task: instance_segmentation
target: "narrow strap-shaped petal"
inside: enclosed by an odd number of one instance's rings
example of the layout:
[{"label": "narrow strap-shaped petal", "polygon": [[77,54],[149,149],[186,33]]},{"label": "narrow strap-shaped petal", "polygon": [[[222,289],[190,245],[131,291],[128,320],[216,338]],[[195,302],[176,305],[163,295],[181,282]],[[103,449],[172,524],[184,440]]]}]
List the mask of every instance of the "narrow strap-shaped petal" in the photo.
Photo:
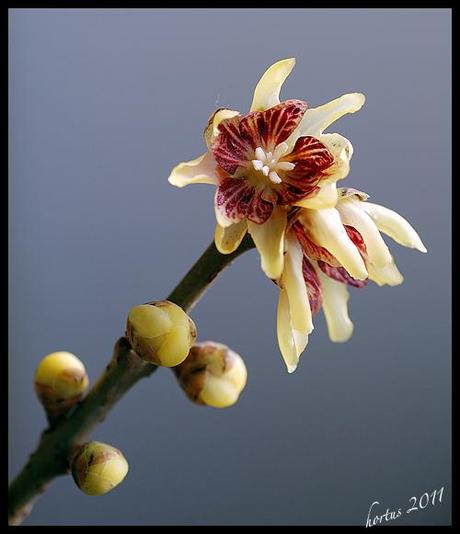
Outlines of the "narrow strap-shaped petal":
[{"label": "narrow strap-shaped petal", "polygon": [[280,102],[279,96],[282,85],[294,67],[295,63],[295,58],[289,58],[277,62],[269,67],[262,76],[256,86],[250,110],[253,111],[261,111],[276,105]]},{"label": "narrow strap-shaped petal", "polygon": [[386,234],[397,242],[403,246],[416,249],[426,254],[427,250],[418,234],[406,219],[394,211],[380,205],[372,203],[366,201],[362,203],[362,207],[370,216],[373,219],[379,230]]},{"label": "narrow strap-shaped petal", "polygon": [[248,230],[253,239],[261,258],[261,268],[270,279],[279,279],[283,271],[284,257],[284,232],[286,227],[287,219],[286,211],[282,208],[276,206],[271,216],[264,224],[258,224],[248,220]]},{"label": "narrow strap-shaped petal", "polygon": [[303,261],[303,252],[295,236],[287,234],[286,245],[287,250],[285,256],[284,267],[281,282],[283,287],[286,291],[289,302],[292,328],[309,333],[313,330],[312,316],[306,284],[303,275],[302,265]]},{"label": "narrow strap-shaped petal", "polygon": [[340,264],[332,254],[325,248],[319,245],[311,239],[303,224],[298,220],[292,224],[292,229],[295,233],[305,255],[313,259],[324,261],[333,266],[340,266]]},{"label": "narrow strap-shaped petal", "polygon": [[169,183],[178,187],[183,187],[190,184],[201,183],[217,185],[218,181],[215,171],[216,167],[216,161],[211,153],[208,152],[191,161],[181,163],[175,167],[173,169],[168,179]]},{"label": "narrow strap-shaped petal", "polygon": [[353,324],[350,319],[348,313],[348,305],[349,293],[346,285],[330,278],[324,274],[315,262],[313,262],[321,284],[323,302],[322,305],[327,325],[329,337],[332,342],[345,342],[350,338],[353,332]]},{"label": "narrow strap-shaped petal", "polygon": [[219,252],[223,254],[229,254],[236,250],[239,246],[247,231],[247,223],[245,219],[239,222],[226,227],[223,227],[216,223],[215,236],[215,245]]},{"label": "narrow strap-shaped petal", "polygon": [[387,246],[384,241],[376,225],[370,216],[362,208],[363,203],[350,197],[339,201],[337,205],[337,209],[344,224],[352,225],[361,235],[366,246],[368,259],[371,263],[378,267],[382,267],[392,261],[392,257]]},{"label": "narrow strap-shaped petal", "polygon": [[331,253],[348,272],[354,278],[360,280],[367,278],[367,272],[364,262],[358,249],[350,238],[340,218],[338,211],[334,208],[329,209],[313,210],[304,210],[301,219],[303,224],[313,241]]},{"label": "narrow strap-shaped petal", "polygon": [[277,337],[280,350],[287,367],[289,373],[294,372],[298,364],[299,356],[304,350],[308,342],[308,334],[297,331],[292,328],[288,296],[284,289],[280,289],[277,310]]},{"label": "narrow strap-shaped petal", "polygon": [[364,103],[365,99],[364,95],[360,93],[350,93],[342,96],[336,99],[318,107],[308,109],[298,127],[285,142],[291,147],[294,146],[298,138],[302,136],[309,135],[320,138],[324,130],[334,122],[346,114],[358,111]]}]

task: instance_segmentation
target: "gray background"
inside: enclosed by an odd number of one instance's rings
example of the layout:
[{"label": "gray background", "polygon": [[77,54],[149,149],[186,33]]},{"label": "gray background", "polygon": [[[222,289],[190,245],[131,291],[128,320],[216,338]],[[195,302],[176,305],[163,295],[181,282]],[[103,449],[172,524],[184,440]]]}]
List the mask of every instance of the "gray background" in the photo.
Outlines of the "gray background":
[{"label": "gray background", "polygon": [[370,503],[379,500],[378,511],[408,507],[408,498],[445,486],[444,503],[405,516],[393,524],[448,524],[450,520],[451,462],[450,436],[451,236],[451,12],[446,10],[10,10],[10,471],[16,473],[34,446],[46,420],[32,390],[33,371],[42,356],[58,349],[70,350],[83,359],[93,382],[109,358],[114,340],[122,333],[128,308],[149,299],[164,298],[214,236],[213,187],[201,185],[179,190],[167,184],[172,165],[203,153],[202,129],[216,105],[247,111],[256,81],[271,62],[294,55],[299,62],[284,87],[283,97],[305,98],[313,107],[348,91],[364,91],[368,100],[360,113],[344,118],[332,128],[350,138],[356,148],[347,184],[367,191],[373,199],[404,214],[418,230],[429,250],[428,256],[391,244],[398,265],[407,278],[402,286],[353,290],[350,305],[356,333],[347,344],[330,343],[321,313],[297,372],[289,376],[279,355],[275,332],[276,287],[262,275],[254,250],[240,259],[227,271],[193,311],[200,338],[223,341],[245,356],[250,379],[238,405],[224,411],[192,405],[177,387],[172,373],[163,369],[128,394],[93,435],[122,449],[130,462],[129,476],[117,490],[99,499],[82,495],[67,476],[56,481],[38,504],[26,524],[364,524]]}]

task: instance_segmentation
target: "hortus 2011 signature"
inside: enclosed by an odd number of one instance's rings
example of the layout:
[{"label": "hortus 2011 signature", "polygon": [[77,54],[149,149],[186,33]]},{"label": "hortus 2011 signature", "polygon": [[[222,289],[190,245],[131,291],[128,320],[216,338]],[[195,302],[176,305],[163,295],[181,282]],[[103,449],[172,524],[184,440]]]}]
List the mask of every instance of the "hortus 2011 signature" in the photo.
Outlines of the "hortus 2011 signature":
[{"label": "hortus 2011 signature", "polygon": [[382,504],[378,501],[374,501],[370,506],[367,516],[366,523],[366,527],[370,527],[387,523],[399,518],[404,514],[408,514],[441,504],[444,492],[444,486],[439,489],[435,490],[430,493],[426,492],[419,496],[413,496],[408,499],[410,506],[406,508],[399,508],[391,511],[388,507],[384,513],[378,513],[379,505]]}]

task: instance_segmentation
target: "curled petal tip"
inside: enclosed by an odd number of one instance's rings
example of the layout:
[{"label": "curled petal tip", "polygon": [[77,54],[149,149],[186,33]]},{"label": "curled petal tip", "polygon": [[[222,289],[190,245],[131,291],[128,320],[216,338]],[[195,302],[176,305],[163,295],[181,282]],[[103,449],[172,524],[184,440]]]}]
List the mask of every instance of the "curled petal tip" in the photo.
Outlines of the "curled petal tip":
[{"label": "curled petal tip", "polygon": [[352,335],[354,327],[348,313],[348,307],[349,293],[345,285],[333,280],[323,273],[315,262],[315,268],[321,282],[323,301],[323,308],[330,340],[335,343],[340,343],[348,341]]},{"label": "curled petal tip", "polygon": [[353,277],[358,280],[365,280],[369,277],[368,272],[366,268],[362,269],[358,270],[360,271],[355,271]]},{"label": "curled petal tip", "polygon": [[287,368],[288,373],[291,374],[297,369],[297,364],[293,365],[288,365]]},{"label": "curled petal tip", "polygon": [[377,267],[371,264],[369,266],[369,279],[373,281],[380,286],[388,285],[393,287],[402,284],[404,280],[403,276],[398,269],[394,261],[392,261],[383,267]]},{"label": "curled petal tip", "polygon": [[414,244],[414,248],[419,251],[423,253],[427,253],[428,251],[427,249],[421,240],[422,239],[418,239]]},{"label": "curled petal tip", "polygon": [[293,57],[289,58],[281,59],[270,66],[267,70],[272,69],[274,70],[282,67],[283,69],[288,70],[289,68],[289,73],[293,69],[296,63],[296,57]]},{"label": "curled petal tip", "polygon": [[362,93],[356,92],[358,93],[353,93],[356,97],[359,107],[357,107],[356,111],[358,111],[364,104],[366,100],[366,98],[364,94]]},{"label": "curled petal tip", "polygon": [[280,102],[279,96],[282,85],[292,70],[295,64],[295,58],[288,58],[279,61],[271,65],[265,72],[256,86],[251,107],[251,111],[258,111],[270,108]]},{"label": "curled petal tip", "polygon": [[363,106],[365,104],[366,98],[364,94],[359,92],[353,92],[355,93],[350,93],[343,95],[344,102],[348,102],[349,108],[348,113],[354,113],[360,110]]},{"label": "curled petal tip", "polygon": [[427,250],[418,234],[408,221],[394,211],[380,205],[368,202],[361,203],[363,208],[370,215],[381,232],[385,233],[401,245],[407,247],[416,249],[423,253],[427,253]]},{"label": "curled petal tip", "polygon": [[212,155],[208,152],[190,161],[180,163],[173,168],[169,177],[168,178],[168,182],[172,185],[180,188],[191,184],[198,183],[217,185],[217,179],[214,171],[215,171],[216,164]]},{"label": "curled petal tip", "polygon": [[352,336],[354,328],[354,324],[350,321],[344,326],[343,330],[336,332],[331,332],[330,337],[330,341],[336,343],[344,343],[348,341]]}]

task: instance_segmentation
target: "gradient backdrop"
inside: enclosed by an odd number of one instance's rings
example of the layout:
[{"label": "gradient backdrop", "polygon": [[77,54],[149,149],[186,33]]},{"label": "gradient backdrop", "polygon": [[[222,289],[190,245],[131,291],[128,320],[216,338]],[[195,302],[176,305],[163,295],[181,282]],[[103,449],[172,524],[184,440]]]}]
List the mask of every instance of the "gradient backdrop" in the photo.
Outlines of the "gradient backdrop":
[{"label": "gradient backdrop", "polygon": [[352,290],[350,309],[356,332],[346,345],[329,342],[321,313],[297,372],[288,376],[277,348],[275,326],[277,289],[261,272],[254,250],[235,262],[192,312],[201,338],[225,342],[244,356],[250,376],[239,404],[225,411],[195,406],[186,399],[169,370],[162,370],[130,392],[92,436],[122,449],[131,464],[129,474],[120,488],[101,498],[86,497],[67,476],[55,481],[25,524],[217,524],[364,524],[370,504],[378,499],[377,512],[409,507],[409,498],[446,486],[443,504],[406,515],[393,524],[450,524],[451,460],[451,314],[451,14],[449,10],[276,10],[272,9],[86,10],[10,10],[10,472],[13,477],[35,445],[46,420],[32,389],[33,371],[43,355],[56,350],[71,350],[84,361],[93,382],[107,362],[115,339],[123,333],[126,314],[131,306],[165,296],[214,237],[213,187],[202,185],[180,190],[168,185],[167,177],[173,165],[203,153],[202,129],[216,105],[247,111],[255,84],[267,66],[281,58],[296,56],[297,65],[284,87],[283,97],[305,98],[313,107],[349,91],[363,91],[368,100],[360,113],[344,118],[332,128],[352,139],[356,151],[346,184],[367,191],[373,200],[401,212],[414,224],[430,251],[427,256],[392,243],[392,250],[405,279],[403,286]]}]

